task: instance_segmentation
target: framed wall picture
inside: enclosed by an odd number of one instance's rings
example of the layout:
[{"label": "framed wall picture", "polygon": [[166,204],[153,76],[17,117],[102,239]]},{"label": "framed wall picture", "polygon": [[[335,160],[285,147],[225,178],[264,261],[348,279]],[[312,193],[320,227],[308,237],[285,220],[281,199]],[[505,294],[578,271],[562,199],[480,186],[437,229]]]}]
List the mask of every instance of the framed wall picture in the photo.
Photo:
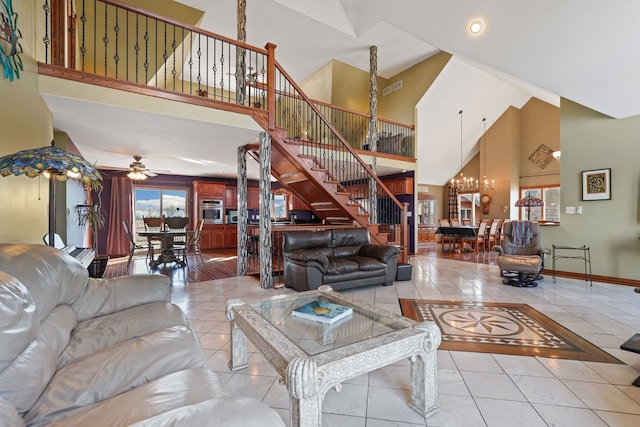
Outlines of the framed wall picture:
[{"label": "framed wall picture", "polygon": [[611,200],[611,168],[606,169],[602,169],[583,171],[581,172],[582,176],[582,201],[599,200]]}]

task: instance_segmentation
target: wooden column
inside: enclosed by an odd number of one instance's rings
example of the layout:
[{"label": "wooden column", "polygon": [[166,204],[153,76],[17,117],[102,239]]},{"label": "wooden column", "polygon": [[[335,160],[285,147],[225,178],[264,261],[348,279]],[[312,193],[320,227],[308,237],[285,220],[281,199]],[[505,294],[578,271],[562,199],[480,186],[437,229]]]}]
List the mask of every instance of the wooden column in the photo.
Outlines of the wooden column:
[{"label": "wooden column", "polygon": [[259,216],[259,243],[260,275],[261,287],[265,289],[272,287],[273,266],[272,265],[272,250],[270,208],[271,180],[271,139],[269,134],[263,131],[260,135],[259,157],[260,161],[260,169],[259,192],[260,193]]},{"label": "wooden column", "polygon": [[[246,99],[246,49],[240,47],[236,47],[236,100],[238,105],[245,105]],[[243,43],[246,43],[246,0],[237,0],[237,40]]]},{"label": "wooden column", "polygon": [[237,238],[237,272],[238,276],[243,276],[247,274],[248,249],[247,245],[248,229],[247,225],[248,219],[247,194],[247,167],[246,154],[247,150],[243,147],[238,147],[237,154],[237,205],[238,209]]},{"label": "wooden column", "polygon": [[[368,130],[368,143],[372,152],[376,152],[378,139],[377,128],[377,46],[370,46],[370,63],[369,96],[369,114],[370,116]],[[377,184],[374,178],[369,178],[369,185],[370,214],[369,223],[378,223],[377,216]],[[377,174],[376,156],[372,156],[372,160],[371,169],[374,174]]]}]

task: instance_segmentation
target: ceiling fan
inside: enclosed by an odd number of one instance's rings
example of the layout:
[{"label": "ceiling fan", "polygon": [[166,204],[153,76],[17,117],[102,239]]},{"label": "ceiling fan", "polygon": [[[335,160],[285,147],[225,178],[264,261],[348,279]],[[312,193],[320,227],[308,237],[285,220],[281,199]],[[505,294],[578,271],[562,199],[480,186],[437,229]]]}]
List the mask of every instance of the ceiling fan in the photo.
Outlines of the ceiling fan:
[{"label": "ceiling fan", "polygon": [[127,175],[130,179],[137,180],[143,180],[148,178],[146,177],[154,177],[158,175],[148,169],[147,169],[145,165],[141,162],[142,157],[138,155],[133,155],[134,161],[129,166],[130,171]]}]

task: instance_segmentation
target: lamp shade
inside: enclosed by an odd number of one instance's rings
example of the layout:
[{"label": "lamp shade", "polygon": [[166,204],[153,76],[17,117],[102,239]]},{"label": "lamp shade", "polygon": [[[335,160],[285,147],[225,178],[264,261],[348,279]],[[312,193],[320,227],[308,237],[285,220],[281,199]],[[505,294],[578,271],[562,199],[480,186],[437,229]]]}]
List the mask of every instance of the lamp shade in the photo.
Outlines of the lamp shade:
[{"label": "lamp shade", "polygon": [[48,173],[49,185],[49,220],[48,239],[49,245],[54,246],[55,222],[55,180],[64,181],[67,177],[78,179],[94,188],[99,188],[102,184],[102,178],[98,170],[92,165],[81,157],[55,147],[55,143],[53,140],[50,146],[24,150],[0,158],[0,176],[5,177],[11,175],[19,176],[24,175],[33,178]]},{"label": "lamp shade", "polygon": [[516,201],[515,204],[516,207],[540,207],[544,205],[543,200],[532,196],[527,196],[523,198]]},{"label": "lamp shade", "polygon": [[45,172],[53,173],[56,179],[62,181],[67,179],[67,175],[78,179],[90,185],[94,188],[100,185],[102,178],[98,170],[92,165],[81,157],[57,148],[52,140],[52,145],[33,149],[28,149],[9,155],[0,158],[0,175],[4,177],[11,175],[19,176],[24,175],[33,178],[38,176]]}]

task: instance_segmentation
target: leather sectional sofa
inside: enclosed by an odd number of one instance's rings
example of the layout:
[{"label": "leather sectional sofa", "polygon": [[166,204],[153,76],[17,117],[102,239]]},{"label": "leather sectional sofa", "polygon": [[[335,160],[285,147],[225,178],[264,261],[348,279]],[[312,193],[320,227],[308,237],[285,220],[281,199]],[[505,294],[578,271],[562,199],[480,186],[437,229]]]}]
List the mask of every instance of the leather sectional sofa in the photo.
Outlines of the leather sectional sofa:
[{"label": "leather sectional sofa", "polygon": [[301,291],[316,289],[323,285],[328,285],[337,290],[374,285],[392,285],[396,275],[399,248],[389,245],[371,245],[367,228],[351,228],[349,229],[335,229],[320,231],[292,231],[284,233],[284,276],[285,286]]},{"label": "leather sectional sofa", "polygon": [[112,279],[93,279],[79,262],[58,250],[44,245],[0,244],[0,426],[90,426],[95,427],[140,426],[285,426],[278,414],[261,402],[250,398],[231,396],[213,372],[207,368],[206,357],[181,308],[170,303],[170,284],[167,276],[157,275],[124,276]]}]

